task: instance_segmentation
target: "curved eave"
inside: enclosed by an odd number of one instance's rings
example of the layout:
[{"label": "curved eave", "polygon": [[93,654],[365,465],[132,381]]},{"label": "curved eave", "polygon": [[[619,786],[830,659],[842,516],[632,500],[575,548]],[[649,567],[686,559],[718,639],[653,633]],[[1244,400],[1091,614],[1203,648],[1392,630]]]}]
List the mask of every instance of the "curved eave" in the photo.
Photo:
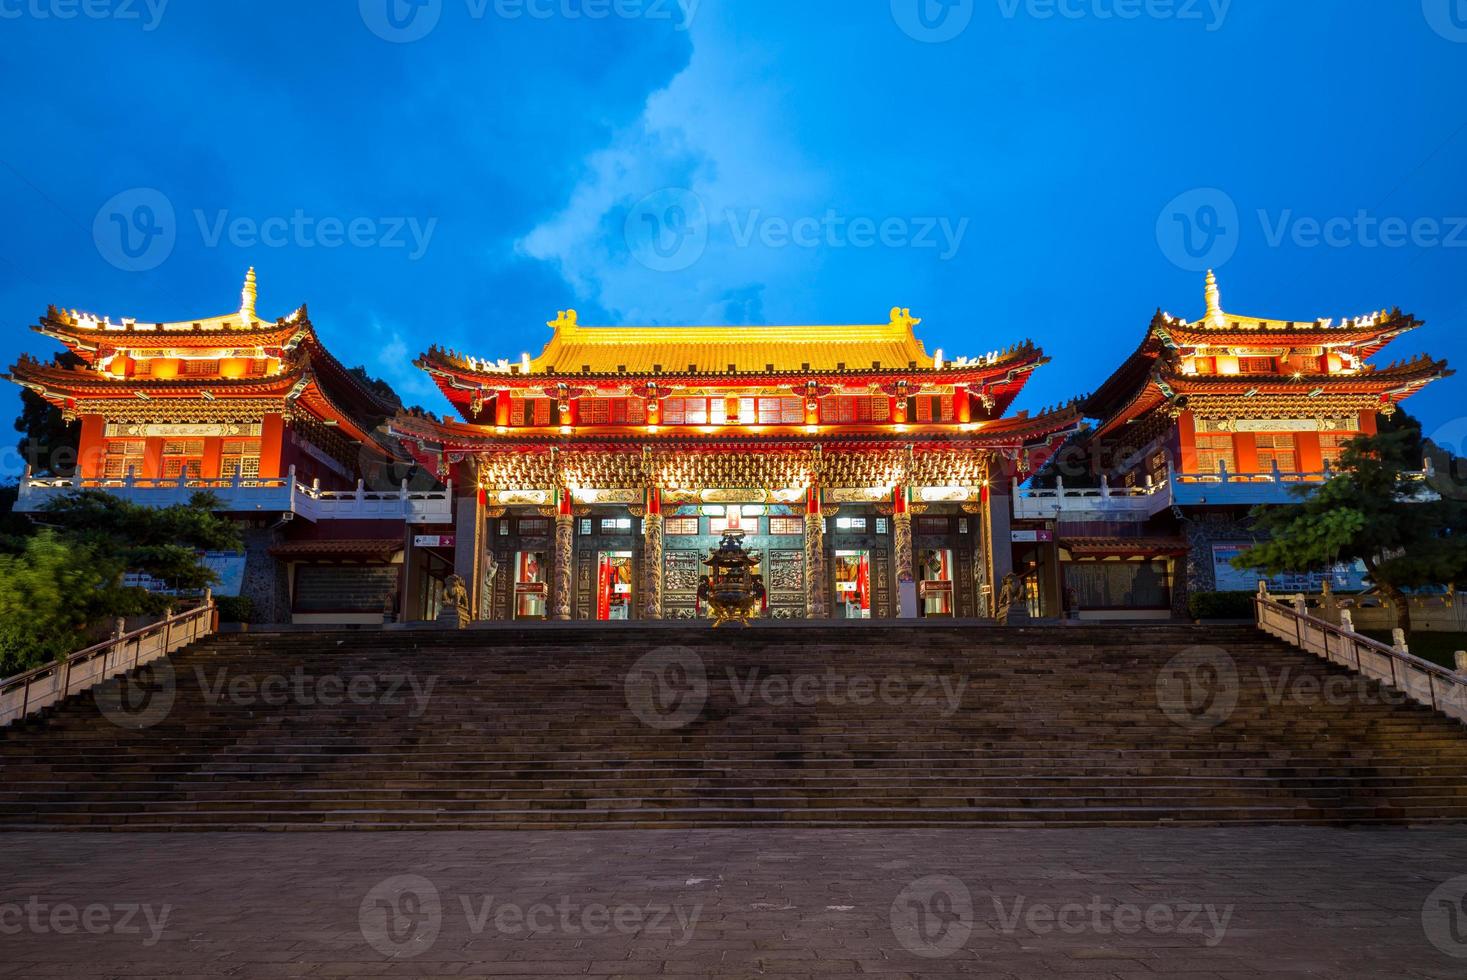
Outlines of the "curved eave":
[{"label": "curved eave", "polygon": [[1177,346],[1190,347],[1206,346],[1211,347],[1285,346],[1302,347],[1351,347],[1360,358],[1373,356],[1397,338],[1422,326],[1423,322],[1408,314],[1402,314],[1373,326],[1344,326],[1327,328],[1317,324],[1301,324],[1282,321],[1265,321],[1263,326],[1255,329],[1209,329],[1203,324],[1175,325],[1168,329]]},{"label": "curved eave", "polygon": [[1016,352],[990,364],[951,365],[940,368],[849,369],[842,371],[711,372],[701,373],[680,372],[651,374],[507,374],[477,371],[432,352],[419,358],[414,364],[427,373],[460,414],[468,418],[475,394],[487,395],[499,391],[552,391],[564,384],[576,395],[603,393],[613,395],[653,385],[675,395],[675,388],[735,388],[760,387],[798,389],[813,381],[818,386],[852,387],[869,384],[886,385],[904,380],[927,385],[968,385],[975,393],[985,391],[995,399],[995,413],[1002,414],[1020,393],[1033,371],[1050,362],[1040,349],[1028,343]]},{"label": "curved eave", "polygon": [[35,362],[23,360],[11,368],[9,379],[32,389],[78,400],[98,398],[126,398],[140,392],[150,397],[167,398],[199,398],[205,390],[217,399],[263,397],[279,397],[288,393],[304,374],[304,368],[261,379],[207,379],[189,378],[163,379],[109,378],[95,372],[46,367]]}]

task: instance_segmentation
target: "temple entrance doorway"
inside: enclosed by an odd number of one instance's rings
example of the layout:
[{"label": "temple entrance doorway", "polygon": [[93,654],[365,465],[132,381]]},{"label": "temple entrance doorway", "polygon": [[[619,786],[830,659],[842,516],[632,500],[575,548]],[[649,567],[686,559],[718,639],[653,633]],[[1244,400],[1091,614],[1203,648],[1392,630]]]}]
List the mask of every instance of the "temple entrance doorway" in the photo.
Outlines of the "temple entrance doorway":
[{"label": "temple entrance doorway", "polygon": [[834,552],[834,578],[836,619],[870,619],[872,615],[871,592],[871,551],[864,549],[839,549]]},{"label": "temple entrance doorway", "polygon": [[634,567],[634,554],[630,551],[600,551],[598,555],[598,577],[596,618],[601,621],[628,620],[632,618]]},{"label": "temple entrance doorway", "polygon": [[955,616],[955,586],[956,574],[953,548],[925,548],[917,551],[915,566],[919,603],[919,615],[924,618],[950,618]]}]

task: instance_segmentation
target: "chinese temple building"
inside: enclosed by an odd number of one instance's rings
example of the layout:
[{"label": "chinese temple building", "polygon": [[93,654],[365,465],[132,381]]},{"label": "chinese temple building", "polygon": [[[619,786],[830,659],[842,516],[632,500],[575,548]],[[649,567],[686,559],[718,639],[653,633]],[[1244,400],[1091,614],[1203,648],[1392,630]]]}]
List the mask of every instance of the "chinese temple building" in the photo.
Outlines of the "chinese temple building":
[{"label": "chinese temple building", "polygon": [[194,320],[163,322],[105,318],[51,307],[34,330],[57,341],[82,363],[72,368],[25,358],[13,367],[9,378],[39,395],[80,426],[76,472],[64,478],[27,472],[16,510],[35,513],[56,495],[81,487],[104,490],[159,507],[184,501],[204,489],[220,498],[220,509],[241,521],[248,551],[237,558],[218,556],[222,595],[248,594],[265,622],[382,622],[385,604],[397,601],[408,524],[448,513],[446,496],[381,486],[395,451],[376,429],[400,408],[340,364],[323,345],[303,306],[281,319],[265,321],[256,314],[257,283],[250,269],[236,312]]},{"label": "chinese temple building", "polygon": [[926,351],[913,329],[921,321],[897,307],[884,324],[843,326],[638,328],[582,326],[573,310],[561,313],[540,356],[489,360],[433,348],[418,361],[460,413],[461,422],[399,415],[388,428],[420,463],[456,486],[478,488],[457,501],[457,572],[473,586],[479,619],[692,619],[704,613],[696,596],[705,558],[726,530],[743,530],[746,543],[761,553],[769,619],[986,615],[991,612],[995,584],[1012,568],[1008,479],[1041,466],[1078,425],[1079,408],[1005,418],[1008,407],[1046,357],[1030,343],[975,357],[948,358]]},{"label": "chinese temple building", "polygon": [[[1445,363],[1425,356],[1379,368],[1370,361],[1392,342],[1422,324],[1398,309],[1343,320],[1292,321],[1234,315],[1224,310],[1216,277],[1208,273],[1203,318],[1194,321],[1157,312],[1138,348],[1081,407],[1093,422],[1032,487],[1016,491],[1015,515],[1046,520],[1057,536],[1056,558],[1067,602],[1083,616],[1167,616],[1183,611],[1189,591],[1253,590],[1253,575],[1232,569],[1228,561],[1256,539],[1246,515],[1254,505],[1292,503],[1292,487],[1325,483],[1346,441],[1377,432],[1378,417],[1393,417],[1397,405],[1430,383],[1451,374]],[[1320,583],[1297,581],[1282,586],[1317,591]]]},{"label": "chinese temple building", "polygon": [[1046,356],[1031,342],[962,358],[926,351],[909,310],[894,308],[884,323],[833,326],[586,327],[571,310],[559,314],[538,357],[484,358],[432,347],[417,360],[454,408],[451,418],[410,411],[328,353],[303,307],[275,321],[258,317],[253,269],[234,312],[189,322],[118,320],[51,308],[35,328],[75,356],[60,364],[22,358],[9,375],[80,424],[79,459],[74,473],[27,472],[16,510],[37,513],[56,495],[91,487],[147,504],[170,505],[205,489],[245,528],[246,554],[207,557],[223,575],[219,594],[249,596],[257,622],[374,624],[437,619],[459,576],[477,621],[692,619],[708,614],[698,593],[708,554],[731,529],[758,555],[764,619],[994,616],[1005,577],[1017,572],[1031,616],[1135,619],[1177,615],[1191,592],[1253,587],[1226,562],[1255,538],[1246,516],[1253,504],[1290,502],[1290,488],[1324,482],[1343,445],[1449,369],[1429,357],[1377,368],[1372,359],[1421,322],[1397,310],[1341,321],[1298,322],[1227,314],[1209,273],[1204,316],[1194,321],[1157,312],[1136,349],[1090,398],[1033,416],[1009,409]]}]

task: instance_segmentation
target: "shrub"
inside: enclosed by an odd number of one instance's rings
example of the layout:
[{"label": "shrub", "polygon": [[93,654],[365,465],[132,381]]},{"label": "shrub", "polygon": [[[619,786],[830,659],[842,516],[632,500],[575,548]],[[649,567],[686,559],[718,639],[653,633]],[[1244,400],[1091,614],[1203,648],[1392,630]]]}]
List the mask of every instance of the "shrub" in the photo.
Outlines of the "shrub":
[{"label": "shrub", "polygon": [[215,597],[218,613],[221,622],[237,623],[246,623],[250,621],[254,611],[251,597],[245,596],[230,597],[226,596]]},{"label": "shrub", "polygon": [[1252,619],[1254,615],[1253,592],[1200,592],[1191,594],[1188,601],[1189,615],[1194,619]]}]

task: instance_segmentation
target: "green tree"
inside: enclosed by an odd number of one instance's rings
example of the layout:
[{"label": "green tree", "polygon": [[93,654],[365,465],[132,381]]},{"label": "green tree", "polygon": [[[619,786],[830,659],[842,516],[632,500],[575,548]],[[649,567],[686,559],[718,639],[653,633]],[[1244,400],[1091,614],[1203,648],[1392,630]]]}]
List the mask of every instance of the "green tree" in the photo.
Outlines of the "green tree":
[{"label": "green tree", "polygon": [[[14,428],[23,435],[16,448],[23,459],[37,472],[47,472],[59,476],[71,476],[75,469],[79,439],[79,424],[65,421],[60,410],[31,390],[21,389],[22,413],[15,421]],[[59,367],[75,369],[84,366],[85,362],[74,354],[66,352],[56,355],[53,362]]]},{"label": "green tree", "polygon": [[0,555],[0,674],[8,675],[69,653],[87,644],[93,628],[116,618],[158,612],[176,600],[124,584],[126,573],[145,573],[175,589],[187,591],[203,589],[215,581],[216,575],[197,561],[199,550],[237,550],[243,545],[237,526],[213,512],[218,502],[210,493],[195,494],[187,504],[152,509],[100,491],[79,491],[53,501],[36,517],[37,533],[8,539],[9,553]]},{"label": "green tree", "polygon": [[116,604],[111,586],[121,578],[122,566],[117,560],[68,543],[54,531],[46,530],[28,539],[21,553],[0,555],[0,676],[9,676],[54,659],[58,659],[88,644],[90,626],[103,620]]},{"label": "green tree", "polygon": [[1411,631],[1410,611],[1405,590],[1457,582],[1467,570],[1467,507],[1452,494],[1438,495],[1412,473],[1420,471],[1422,443],[1418,428],[1403,427],[1350,441],[1344,449],[1337,475],[1317,490],[1295,488],[1302,503],[1258,508],[1253,511],[1257,529],[1267,537],[1234,560],[1235,568],[1260,570],[1267,575],[1323,570],[1338,562],[1362,561],[1373,584],[1394,604],[1402,628]]}]

